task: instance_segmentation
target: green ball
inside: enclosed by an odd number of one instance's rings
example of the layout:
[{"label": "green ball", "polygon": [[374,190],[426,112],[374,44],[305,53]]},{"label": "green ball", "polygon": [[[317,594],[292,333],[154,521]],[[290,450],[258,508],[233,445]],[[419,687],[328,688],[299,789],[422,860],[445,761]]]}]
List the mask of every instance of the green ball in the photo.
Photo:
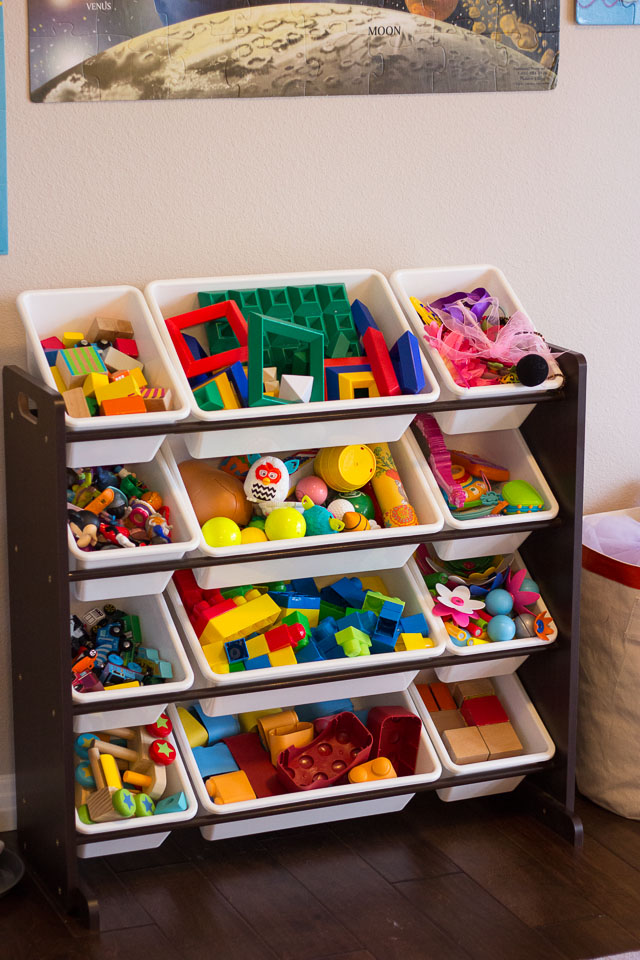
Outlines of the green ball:
[{"label": "green ball", "polygon": [[259,529],[264,530],[265,526],[265,518],[261,516],[254,516],[249,522],[247,526],[251,527],[255,527]]},{"label": "green ball", "polygon": [[265,532],[269,540],[291,539],[304,537],[306,530],[306,522],[303,515],[299,511],[292,507],[284,507],[273,510],[266,519],[265,528]]},{"label": "green ball", "polygon": [[351,492],[339,494],[340,498],[348,501],[352,504],[355,511],[363,515],[369,520],[375,519],[375,511],[373,502],[370,496],[359,490]]},{"label": "green ball", "polygon": [[234,521],[224,517],[214,517],[205,522],[202,527],[202,531],[206,544],[212,548],[241,545],[241,532],[239,527]]}]

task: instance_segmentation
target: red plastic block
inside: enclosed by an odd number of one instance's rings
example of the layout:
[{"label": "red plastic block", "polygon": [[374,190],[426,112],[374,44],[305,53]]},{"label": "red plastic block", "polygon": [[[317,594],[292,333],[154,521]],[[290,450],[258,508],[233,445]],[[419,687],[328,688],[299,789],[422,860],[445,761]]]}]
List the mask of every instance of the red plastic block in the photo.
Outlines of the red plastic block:
[{"label": "red plastic block", "polygon": [[133,339],[116,338],[114,342],[115,349],[128,356],[134,359],[138,358],[139,354],[136,341]]},{"label": "red plastic block", "polygon": [[268,753],[263,749],[258,733],[246,733],[227,738],[222,741],[228,748],[239,767],[245,772],[256,795],[259,798],[277,795],[284,792]]},{"label": "red plastic block", "polygon": [[353,713],[346,711],[333,716],[314,740],[305,746],[285,749],[281,754],[276,765],[277,776],[288,791],[303,791],[333,786],[347,780],[349,770],[369,759],[372,745],[372,734]]},{"label": "red plastic block", "polygon": [[[178,570],[172,575],[173,582],[184,605],[187,609],[195,604],[199,600],[204,599],[203,594],[198,585],[192,570]],[[193,600],[189,602],[184,598],[188,596],[192,597],[195,593],[196,590],[200,595],[197,600]]]},{"label": "red plastic block", "polygon": [[199,638],[210,620],[230,610],[236,609],[236,605],[231,598],[222,601],[214,605],[207,604],[203,609],[200,603],[198,609],[194,609],[193,613],[198,615],[197,621],[194,624],[194,630]]},{"label": "red plastic block", "polygon": [[457,705],[446,683],[438,681],[430,683],[430,690],[440,710],[453,710],[457,709]]},{"label": "red plastic block", "polygon": [[488,696],[486,697],[475,698],[464,701],[460,711],[468,726],[480,726],[498,723],[508,722],[509,718],[497,696]]},{"label": "red plastic block", "polygon": [[361,339],[379,391],[381,395],[392,396],[400,395],[401,391],[384,337],[380,330],[369,327]]},{"label": "red plastic block", "polygon": [[[245,364],[248,360],[248,325],[234,300],[223,302],[189,312],[166,320],[166,326],[180,361],[188,378],[194,377],[227,367],[238,361]],[[227,320],[238,342],[239,347],[211,356],[195,359],[182,333],[183,330],[214,320],[223,319]]]},{"label": "red plastic block", "polygon": [[289,646],[295,647],[303,639],[306,634],[304,627],[300,624],[282,624],[279,626],[265,631],[264,636],[270,651],[274,652]]},{"label": "red plastic block", "polygon": [[422,722],[418,716],[400,706],[379,706],[371,709],[368,715],[367,724],[373,736],[372,757],[386,756],[399,776],[409,776],[414,774],[422,729]]}]

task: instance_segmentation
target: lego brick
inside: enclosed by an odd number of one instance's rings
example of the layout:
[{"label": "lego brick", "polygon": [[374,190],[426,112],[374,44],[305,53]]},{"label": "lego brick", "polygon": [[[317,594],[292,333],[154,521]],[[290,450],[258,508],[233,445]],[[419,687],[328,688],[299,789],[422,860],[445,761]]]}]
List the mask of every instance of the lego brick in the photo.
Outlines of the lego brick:
[{"label": "lego brick", "polygon": [[63,394],[63,398],[67,414],[72,417],[90,417],[91,415],[82,387],[75,388],[66,390]]},{"label": "lego brick", "polygon": [[250,659],[257,658],[268,655],[269,651],[269,647],[263,634],[258,636],[247,638],[245,642],[248,656]]},{"label": "lego brick", "polygon": [[295,654],[291,645],[280,649],[269,652],[268,657],[270,664],[275,667],[294,665],[298,662]]},{"label": "lego brick", "polygon": [[401,391],[382,332],[369,326],[362,338],[362,342],[381,396],[395,396],[400,395]]},{"label": "lego brick", "polygon": [[124,370],[129,371],[136,367],[142,368],[143,364],[138,360],[121,352],[114,347],[109,347],[103,354],[104,365],[111,371],[117,371]]},{"label": "lego brick", "polygon": [[[180,362],[188,378],[221,370],[236,362],[247,363],[248,324],[234,300],[227,300],[180,315],[166,320],[166,326]],[[217,322],[223,319],[226,320],[237,342],[238,346],[207,357],[195,359],[183,335],[184,330],[204,323],[208,325],[213,321]]]},{"label": "lego brick", "polygon": [[254,657],[249,657],[244,662],[245,670],[262,669],[266,669],[271,667],[272,665],[268,654],[264,654]]},{"label": "lego brick", "polygon": [[224,650],[230,664],[232,664],[240,660],[245,660],[249,656],[245,642],[243,639],[239,638],[224,643]]},{"label": "lego brick", "polygon": [[490,755],[486,744],[477,727],[466,727],[446,730],[442,733],[442,740],[452,760],[457,764],[461,765],[470,763],[486,761]]},{"label": "lego brick", "polygon": [[[434,645],[430,641],[421,634],[417,633],[400,633],[399,637],[396,643],[396,649],[409,650],[419,650]],[[402,647],[398,645],[402,643]]]},{"label": "lego brick", "polygon": [[353,768],[349,771],[348,778],[350,783],[358,783],[375,781],[396,778],[397,776],[392,764],[386,757],[377,757]]},{"label": "lego brick", "polygon": [[100,406],[102,414],[106,416],[115,415],[125,415],[137,413],[146,413],[147,411],[143,398],[138,395],[103,400]]},{"label": "lego brick", "polygon": [[402,392],[406,394],[418,394],[425,388],[425,379],[422,364],[420,349],[418,340],[412,332],[406,331],[396,342],[390,352],[391,361]]},{"label": "lego brick", "polygon": [[205,784],[207,790],[215,804],[236,803],[256,799],[256,795],[245,772],[241,769],[231,773],[209,777]]},{"label": "lego brick", "polygon": [[67,389],[82,386],[86,377],[91,373],[106,373],[106,367],[98,352],[93,346],[60,350],[56,362],[56,367]]},{"label": "lego brick", "polygon": [[358,610],[340,618],[336,624],[338,630],[343,630],[349,627],[353,627],[361,631],[370,636],[374,634],[378,618],[372,611],[367,611]]},{"label": "lego brick", "polygon": [[226,657],[219,641],[214,643],[203,644],[202,649],[204,655],[211,670],[216,673],[225,673],[229,672],[229,663]]},{"label": "lego brick", "polygon": [[372,641],[369,635],[361,630],[353,627],[348,627],[339,631],[335,635],[335,641],[344,651],[346,657],[366,656],[370,654],[370,648],[372,645]]},{"label": "lego brick", "polygon": [[282,790],[269,757],[264,748],[257,733],[246,733],[231,737],[224,741],[238,765],[246,774],[257,797],[261,798],[280,794]]},{"label": "lego brick", "polygon": [[202,645],[218,640],[227,641],[236,639],[269,627],[277,620],[281,612],[280,608],[269,596],[265,594],[220,615],[209,621],[200,638]]},{"label": "lego brick", "polygon": [[351,305],[351,313],[355,327],[361,339],[368,328],[379,329],[368,307],[358,299],[355,299]]},{"label": "lego brick", "polygon": [[482,726],[478,728],[489,752],[489,759],[502,759],[520,755],[524,752],[524,748],[514,728],[510,722],[505,722]]},{"label": "lego brick", "polygon": [[466,727],[464,719],[458,710],[441,710],[431,714],[431,718],[437,730],[441,734],[446,730],[456,729]]},{"label": "lego brick", "polygon": [[397,598],[392,598],[378,592],[370,590],[366,592],[362,606],[362,610],[371,610],[378,615],[384,614],[388,619],[392,617],[399,621],[404,609],[404,602]]},{"label": "lego brick", "polygon": [[416,684],[415,687],[429,713],[434,713],[439,711],[439,708],[432,694],[428,683]]},{"label": "lego brick", "polygon": [[400,622],[400,630],[404,633],[419,633],[425,636],[429,636],[429,629],[427,621],[424,615],[422,613],[401,617]]},{"label": "lego brick", "polygon": [[473,680],[462,681],[452,684],[452,693],[456,704],[460,707],[464,700],[480,697],[495,696],[495,689],[492,682],[489,678],[478,678]]},{"label": "lego brick", "polygon": [[433,695],[440,710],[456,710],[456,704],[452,696],[446,683],[439,681],[435,681],[430,684],[430,688]]},{"label": "lego brick", "polygon": [[245,660],[236,660],[229,663],[229,672],[242,672],[246,670],[245,664]]},{"label": "lego brick", "polygon": [[342,577],[331,585],[330,589],[332,593],[336,594],[340,601],[351,607],[358,609],[364,609],[365,595],[361,588],[361,582],[356,578]]},{"label": "lego brick", "polygon": [[195,747],[192,752],[200,774],[203,778],[216,775],[229,773],[239,769],[227,746],[222,741],[208,746]]},{"label": "lego brick", "polygon": [[134,359],[138,359],[139,353],[136,341],[132,338],[127,338],[117,337],[114,342],[115,349]]},{"label": "lego brick", "polygon": [[187,739],[191,748],[203,746],[208,743],[208,734],[206,728],[187,710],[179,705],[177,709]]},{"label": "lego brick", "polygon": [[488,724],[503,723],[508,722],[509,718],[501,704],[497,696],[486,696],[465,700],[462,705],[460,712],[469,726],[483,726]]},{"label": "lego brick", "polygon": [[299,647],[294,651],[297,663],[319,662],[324,660],[325,658],[320,652],[313,639],[309,639],[308,643],[303,647]]},{"label": "lego brick", "polygon": [[341,606],[331,603],[324,599],[321,599],[319,614],[319,623],[328,618],[337,620],[343,617],[345,613],[345,606]]}]

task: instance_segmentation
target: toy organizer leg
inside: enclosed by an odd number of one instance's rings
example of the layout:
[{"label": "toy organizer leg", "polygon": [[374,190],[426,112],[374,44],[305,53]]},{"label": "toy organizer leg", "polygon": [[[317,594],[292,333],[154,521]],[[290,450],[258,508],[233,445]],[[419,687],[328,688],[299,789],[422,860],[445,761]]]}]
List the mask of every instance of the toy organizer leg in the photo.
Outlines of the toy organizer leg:
[{"label": "toy organizer leg", "polygon": [[60,396],[14,368],[3,370],[6,466],[7,535],[8,539],[17,814],[20,852],[61,911],[82,911],[90,926],[97,926],[97,903],[81,890],[78,878],[75,843],[72,710],[68,652],[69,597],[66,537],[66,490],[64,402]]}]

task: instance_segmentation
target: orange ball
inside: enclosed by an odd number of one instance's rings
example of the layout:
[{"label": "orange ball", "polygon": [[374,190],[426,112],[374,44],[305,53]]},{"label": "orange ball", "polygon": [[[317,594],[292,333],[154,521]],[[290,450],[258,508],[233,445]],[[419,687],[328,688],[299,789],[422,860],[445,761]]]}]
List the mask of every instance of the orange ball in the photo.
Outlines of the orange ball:
[{"label": "orange ball", "polygon": [[252,505],[247,501],[243,485],[240,480],[212,466],[205,461],[187,460],[179,464],[178,468],[186,488],[200,526],[213,517],[224,517],[235,522],[240,527],[247,526],[253,514]]}]

